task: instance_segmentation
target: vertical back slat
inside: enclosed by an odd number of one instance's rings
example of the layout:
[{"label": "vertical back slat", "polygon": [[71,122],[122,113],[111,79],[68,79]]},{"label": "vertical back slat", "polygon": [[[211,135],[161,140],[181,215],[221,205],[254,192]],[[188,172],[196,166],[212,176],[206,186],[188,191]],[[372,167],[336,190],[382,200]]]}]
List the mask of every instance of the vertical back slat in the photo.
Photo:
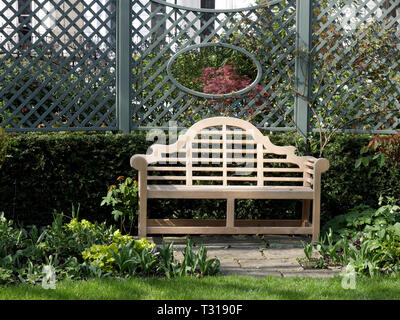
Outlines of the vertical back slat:
[{"label": "vertical back slat", "polygon": [[257,143],[257,185],[259,186],[263,186],[264,184],[264,170],[263,165],[264,167],[263,154],[263,147],[262,143]]},{"label": "vertical back slat", "polygon": [[223,137],[222,151],[223,163],[223,185],[226,186],[227,186],[227,135],[226,130],[227,132],[227,128],[226,124],[224,124],[222,125]]}]

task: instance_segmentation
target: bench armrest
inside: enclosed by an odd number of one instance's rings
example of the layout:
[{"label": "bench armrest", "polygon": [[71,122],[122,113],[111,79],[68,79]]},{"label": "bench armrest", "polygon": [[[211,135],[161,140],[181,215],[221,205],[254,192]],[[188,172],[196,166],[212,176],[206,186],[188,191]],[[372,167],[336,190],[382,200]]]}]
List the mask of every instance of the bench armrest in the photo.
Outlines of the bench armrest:
[{"label": "bench armrest", "polygon": [[329,160],[328,160],[325,158],[317,158],[314,164],[314,170],[319,172],[322,173],[326,172],[329,168],[330,167]]},{"label": "bench armrest", "polygon": [[130,160],[130,166],[139,171],[147,170],[148,163],[147,158],[147,156],[143,154],[137,154],[133,156],[132,156]]}]

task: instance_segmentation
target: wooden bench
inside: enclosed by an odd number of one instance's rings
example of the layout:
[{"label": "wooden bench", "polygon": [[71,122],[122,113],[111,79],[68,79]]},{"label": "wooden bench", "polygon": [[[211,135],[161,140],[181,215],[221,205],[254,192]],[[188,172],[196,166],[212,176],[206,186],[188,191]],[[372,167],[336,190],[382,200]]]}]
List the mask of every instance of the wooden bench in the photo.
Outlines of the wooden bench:
[{"label": "wooden bench", "polygon": [[[228,117],[214,117],[199,121],[187,130],[185,134],[180,135],[176,142],[170,145],[152,144],[151,152],[146,155],[139,154],[132,157],[130,162],[132,167],[138,170],[139,182],[139,205],[138,232],[140,237],[145,237],[149,234],[311,234],[313,241],[318,240],[320,229],[320,208],[321,174],[329,169],[329,160],[322,158],[318,159],[308,156],[300,157],[295,154],[296,147],[290,146],[276,146],[253,125],[245,120]],[[147,219],[147,202],[148,198],[203,199],[227,199],[226,220],[196,219]],[[297,220],[245,220],[235,219],[234,213],[235,199],[295,199],[302,200],[302,218]],[[312,223],[308,220],[312,209]]]}]

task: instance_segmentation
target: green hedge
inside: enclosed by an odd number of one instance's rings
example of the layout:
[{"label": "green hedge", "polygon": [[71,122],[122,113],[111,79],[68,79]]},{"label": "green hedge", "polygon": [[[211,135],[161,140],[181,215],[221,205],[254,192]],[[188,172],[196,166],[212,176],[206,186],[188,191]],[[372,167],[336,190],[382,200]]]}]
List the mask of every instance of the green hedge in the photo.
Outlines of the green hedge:
[{"label": "green hedge", "polygon": [[[19,134],[14,137],[15,145],[0,171],[0,211],[5,211],[6,217],[27,225],[31,224],[44,225],[51,223],[53,210],[70,214],[72,204],[76,206],[80,203],[80,217],[96,221],[112,221],[109,207],[100,207],[101,198],[106,194],[108,186],[115,183],[118,176],[135,176],[136,172],[129,166],[129,160],[132,155],[138,153],[145,153],[151,142],[147,141],[143,133],[127,134],[103,134],[62,133],[60,134]],[[360,150],[370,140],[369,136],[337,134],[324,151],[324,156],[330,160],[331,166],[330,170],[322,176],[322,223],[335,216],[343,213],[361,202],[375,207],[380,193],[397,197],[400,190],[399,169],[395,176],[390,175],[387,168],[378,169],[374,176],[368,177],[368,168],[355,169],[354,165]],[[152,218],[166,217],[175,218],[224,218],[226,202],[222,200],[181,200],[150,200],[148,208]],[[288,218],[299,217],[300,201],[291,201],[238,200],[236,212],[239,218]],[[292,134],[274,134],[270,136],[273,143],[280,145],[294,145],[297,141]],[[299,154],[305,154],[305,144],[299,144]],[[314,150],[314,156],[318,156],[318,150]]]}]

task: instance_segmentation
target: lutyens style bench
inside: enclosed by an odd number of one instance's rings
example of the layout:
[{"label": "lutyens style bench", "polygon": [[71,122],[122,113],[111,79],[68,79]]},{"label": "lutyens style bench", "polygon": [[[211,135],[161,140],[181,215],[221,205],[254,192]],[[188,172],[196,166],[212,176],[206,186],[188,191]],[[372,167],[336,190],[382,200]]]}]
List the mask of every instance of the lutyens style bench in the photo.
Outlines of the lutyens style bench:
[{"label": "lutyens style bench", "polygon": [[[310,156],[299,156],[295,154],[296,148],[292,146],[276,146],[254,126],[250,123],[240,119],[228,117],[213,117],[197,122],[178,138],[176,142],[169,145],[153,144],[150,152],[133,156],[130,162],[132,167],[138,170],[139,182],[139,205],[138,232],[140,237],[145,237],[149,234],[300,234],[304,235],[311,234],[313,242],[318,240],[320,229],[321,174],[329,169],[329,161],[323,158],[317,159]],[[226,219],[147,219],[147,202],[149,198],[190,199],[227,199]],[[300,220],[249,220],[235,219],[234,208],[236,199],[293,199],[302,200],[302,213]],[[310,221],[310,209],[312,209],[312,221]]]}]

